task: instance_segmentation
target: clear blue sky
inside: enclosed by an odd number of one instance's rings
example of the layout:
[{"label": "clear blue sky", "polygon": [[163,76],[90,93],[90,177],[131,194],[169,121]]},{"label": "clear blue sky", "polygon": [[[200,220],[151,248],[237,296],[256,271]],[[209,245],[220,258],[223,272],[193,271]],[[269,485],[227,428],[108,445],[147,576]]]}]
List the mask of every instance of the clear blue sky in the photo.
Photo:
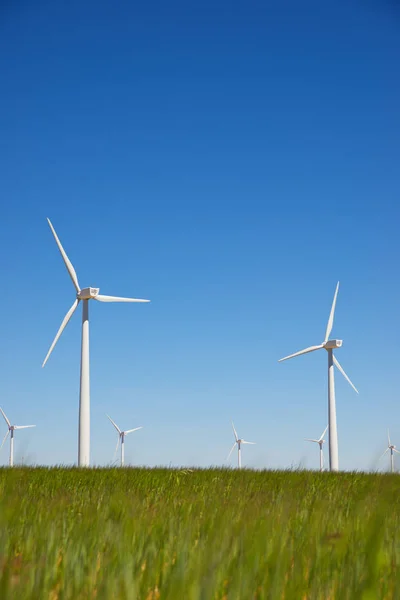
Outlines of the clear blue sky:
[{"label": "clear blue sky", "polygon": [[[243,2],[60,2],[30,3],[22,0],[0,8],[0,127],[1,194],[0,247],[2,282],[0,404],[15,423],[37,423],[37,428],[16,435],[16,457],[35,463],[72,463],[76,461],[80,346],[80,312],[72,319],[44,370],[40,366],[63,317],[74,299],[74,291],[45,219],[50,217],[77,271],[82,286],[99,286],[102,293],[150,298],[151,305],[91,304],[92,462],[104,465],[112,460],[116,439],[104,412],[108,412],[123,428],[145,426],[127,439],[126,457],[135,464],[222,465],[233,441],[229,418],[233,418],[240,435],[258,444],[244,449],[243,463],[252,467],[318,466],[318,450],[302,438],[319,436],[327,422],[326,354],[321,352],[279,365],[276,359],[323,339],[336,281],[341,280],[333,335],[345,341],[337,356],[360,391],[358,397],[338,373],[336,378],[341,468],[376,468],[376,458],[385,448],[387,425],[400,446],[399,361],[399,284],[400,12],[392,2]],[[8,449],[1,450],[0,461],[7,461]]]}]

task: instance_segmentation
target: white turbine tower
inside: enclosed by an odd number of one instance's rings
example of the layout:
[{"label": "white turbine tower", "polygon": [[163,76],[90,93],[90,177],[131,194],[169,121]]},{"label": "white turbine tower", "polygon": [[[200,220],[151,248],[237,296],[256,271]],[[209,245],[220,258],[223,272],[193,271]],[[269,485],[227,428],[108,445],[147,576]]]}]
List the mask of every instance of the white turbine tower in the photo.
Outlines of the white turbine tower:
[{"label": "white turbine tower", "polygon": [[236,445],[237,445],[238,451],[238,467],[240,470],[241,466],[241,445],[244,444],[248,444],[255,445],[255,443],[253,442],[249,442],[239,438],[238,436],[235,428],[233,423],[232,421],[232,426],[234,435],[235,437],[235,441],[231,449],[227,458],[228,461],[230,457]]},{"label": "white turbine tower", "polygon": [[118,435],[118,439],[117,444],[115,451],[115,454],[118,450],[118,447],[121,442],[121,460],[120,467],[124,466],[124,452],[125,436],[135,431],[139,430],[143,428],[142,426],[132,429],[124,431],[121,431],[117,424],[113,421],[109,415],[106,415],[110,421],[117,431]]},{"label": "white turbine tower", "polygon": [[64,329],[68,323],[80,302],[82,302],[82,332],[81,355],[80,386],[79,421],[78,452],[78,466],[89,466],[90,460],[90,389],[89,366],[89,313],[88,306],[89,300],[96,300],[102,302],[149,302],[149,300],[126,298],[102,295],[99,294],[99,289],[90,287],[81,289],[79,285],[77,275],[73,266],[64,250],[58,237],[49,219],[47,219],[56,242],[76,291],[76,298],[71,307],[64,318],[44,361],[42,367],[45,365],[49,357]]},{"label": "white turbine tower", "polygon": [[324,341],[318,345],[309,347],[279,360],[281,362],[294,357],[321,349],[327,350],[328,354],[328,387],[329,441],[329,449],[330,471],[338,471],[339,467],[338,454],[337,421],[336,418],[336,407],[334,381],[334,364],[345,378],[357,393],[359,393],[349,378],[334,355],[333,350],[342,346],[342,340],[335,339],[329,340],[333,325],[336,302],[339,286],[338,282],[335,293],[327,326]]},{"label": "white turbine tower", "polygon": [[325,442],[324,436],[328,428],[328,426],[327,426],[322,434],[319,439],[313,439],[305,438],[305,441],[314,442],[319,444],[320,452],[320,470],[322,473],[324,465],[323,454],[323,445]]},{"label": "white turbine tower", "polygon": [[391,471],[393,474],[394,470],[394,452],[400,454],[400,452],[397,450],[395,445],[391,444],[389,430],[388,431],[388,446],[384,453],[382,454],[380,458],[382,458],[390,449],[390,459]]},{"label": "white turbine tower", "polygon": [[16,430],[35,427],[37,425],[26,425],[24,426],[12,425],[0,406],[0,410],[7,425],[8,429],[7,433],[3,439],[0,449],[1,450],[8,436],[10,435],[10,449],[9,462],[9,466],[12,467],[14,463],[14,456],[13,458],[14,450],[14,431]]}]

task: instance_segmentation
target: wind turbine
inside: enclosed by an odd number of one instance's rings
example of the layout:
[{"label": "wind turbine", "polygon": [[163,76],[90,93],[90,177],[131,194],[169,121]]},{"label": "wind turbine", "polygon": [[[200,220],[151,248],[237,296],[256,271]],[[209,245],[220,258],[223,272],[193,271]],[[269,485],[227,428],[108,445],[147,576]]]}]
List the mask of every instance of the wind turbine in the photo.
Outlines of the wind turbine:
[{"label": "wind turbine", "polygon": [[294,357],[321,349],[325,349],[328,353],[328,397],[329,429],[329,449],[330,471],[338,471],[339,467],[338,456],[338,444],[337,431],[336,408],[334,381],[334,364],[357,393],[358,391],[343,369],[333,353],[333,350],[342,346],[342,340],[336,339],[329,340],[333,325],[336,302],[339,288],[339,281],[336,288],[326,330],[324,341],[318,345],[309,347],[279,360],[281,362]]},{"label": "wind turbine", "polygon": [[327,426],[322,434],[319,439],[313,439],[305,438],[305,442],[306,441],[314,442],[319,444],[320,452],[320,470],[322,473],[323,469],[323,445],[325,442],[324,436],[328,428],[328,426]]},{"label": "wind turbine", "polygon": [[7,433],[3,439],[0,449],[1,450],[8,436],[10,435],[10,447],[9,466],[12,467],[14,463],[14,456],[13,458],[14,450],[14,431],[20,429],[28,428],[32,428],[37,425],[28,425],[22,426],[12,425],[0,406],[0,410],[7,425],[8,429]]},{"label": "wind turbine", "polygon": [[390,457],[391,471],[393,474],[394,470],[394,452],[400,454],[400,452],[397,450],[395,445],[391,444],[389,430],[388,431],[388,446],[384,453],[382,454],[380,458],[382,458],[390,449]]},{"label": "wind turbine", "polygon": [[238,468],[241,469],[241,445],[244,444],[248,444],[255,445],[255,443],[253,442],[249,442],[239,438],[238,437],[236,430],[233,423],[232,421],[232,426],[234,435],[235,437],[235,441],[231,449],[227,458],[228,461],[230,457],[236,445],[237,445],[238,451]]},{"label": "wind turbine", "polygon": [[125,436],[135,431],[139,430],[143,428],[142,426],[132,429],[124,431],[121,431],[117,424],[113,421],[109,415],[106,415],[110,421],[117,431],[118,435],[118,439],[117,444],[115,451],[115,453],[117,452],[119,444],[121,443],[121,462],[120,467],[124,466],[124,450]]},{"label": "wind turbine", "polygon": [[118,297],[102,295],[99,294],[99,288],[80,288],[76,272],[65,251],[49,219],[47,219],[56,242],[66,267],[76,291],[76,298],[71,307],[64,318],[42,365],[43,368],[64,329],[68,323],[80,302],[82,302],[82,331],[81,354],[80,385],[79,422],[78,451],[78,466],[89,466],[90,460],[90,388],[89,365],[89,313],[88,306],[89,300],[96,300],[102,302],[149,302],[149,300]]}]

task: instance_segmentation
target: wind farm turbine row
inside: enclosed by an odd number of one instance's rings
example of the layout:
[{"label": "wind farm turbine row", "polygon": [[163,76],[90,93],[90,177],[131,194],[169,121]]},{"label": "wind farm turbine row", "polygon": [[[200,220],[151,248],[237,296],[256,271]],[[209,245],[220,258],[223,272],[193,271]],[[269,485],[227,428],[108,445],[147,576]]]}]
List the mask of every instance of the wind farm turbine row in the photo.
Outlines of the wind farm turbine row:
[{"label": "wind farm turbine row", "polygon": [[[10,437],[10,441],[9,464],[10,467],[14,466],[14,432],[17,430],[36,427],[36,425],[12,425],[10,421],[1,407],[0,406],[0,411],[6,423],[7,427],[7,431],[1,443],[0,450],[2,449],[9,435]],[[121,431],[117,424],[107,415],[106,415],[112,424],[118,432],[118,437],[117,446],[115,450],[114,457],[118,450],[119,444],[121,444],[121,457],[120,462],[121,466],[124,466],[124,454],[125,436],[129,434],[139,430],[143,428],[142,426],[129,430]]]},{"label": "wind farm turbine row", "polygon": [[[36,425],[12,425],[2,408],[0,406],[0,411],[7,425],[7,432],[3,439],[0,449],[1,450],[9,435],[10,435],[10,444],[9,465],[11,468],[14,464],[14,430],[23,429],[36,427]],[[118,451],[119,445],[121,449],[120,458],[120,466],[123,467],[125,462],[125,458],[124,454],[125,448],[125,437],[129,434],[144,428],[142,426],[122,431],[119,427],[109,415],[106,415],[118,434],[117,443],[114,454],[114,457]],[[227,458],[228,461],[236,445],[237,446],[238,454],[238,468],[240,469],[242,465],[241,462],[241,446],[247,444],[254,445],[254,442],[245,441],[244,439],[239,438],[234,425],[232,421],[232,426],[235,439],[234,445],[232,447]]]},{"label": "wind farm turbine row", "polygon": [[[80,303],[82,303],[81,350],[79,407],[78,446],[78,467],[90,467],[90,379],[89,356],[89,301],[94,300],[105,303],[119,302],[130,303],[149,303],[148,299],[143,299],[104,295],[99,293],[99,288],[89,287],[81,288],[76,272],[50,220],[47,219],[51,231],[75,290],[75,299],[62,322],[43,362],[42,367],[45,366],[60,337]],[[341,339],[330,338],[333,328],[337,298],[339,289],[339,282],[337,284],[323,341],[317,345],[311,346],[282,358],[280,362],[322,349],[327,350],[328,362],[328,425],[320,438],[308,440],[319,444],[320,456],[320,469],[324,469],[323,458],[323,445],[325,441],[324,437],[328,429],[329,435],[329,467],[331,471],[339,471],[339,451],[338,444],[334,368],[335,366],[356,392],[358,391],[338,361],[334,353],[343,343]],[[125,436],[141,428],[122,431],[114,421],[107,415],[110,421],[117,431],[118,436],[116,453],[121,445],[121,465],[124,465],[124,452]],[[13,442],[15,430],[34,426],[12,426],[3,411],[1,411],[8,428],[6,435],[2,443],[2,447],[10,434],[10,465],[13,465]],[[235,440],[228,457],[229,459],[236,446],[238,453],[238,466],[241,467],[241,449],[244,444],[255,444],[239,438],[232,422]],[[390,442],[384,454],[390,451],[391,463],[393,469],[393,453],[398,451]]]},{"label": "wind farm turbine row", "polygon": [[[14,464],[14,430],[23,429],[36,427],[36,425],[23,425],[25,426],[12,425],[0,406],[0,411],[7,425],[7,431],[0,447],[0,451],[10,434],[10,442],[9,465],[11,468]],[[120,466],[123,467],[125,463],[125,458],[124,454],[125,446],[125,437],[129,434],[144,428],[141,426],[127,430],[122,431],[109,415],[106,415],[118,434],[116,447],[114,453],[114,458],[118,451],[119,445],[121,449],[120,454]],[[237,452],[238,468],[242,469],[241,452],[241,445],[255,445],[255,443],[239,438],[233,422],[232,427],[235,440],[226,460],[229,461],[233,451],[237,446]],[[329,426],[327,426],[321,436],[317,439],[309,438],[305,438],[306,441],[318,443],[320,460],[319,464],[321,473],[324,469],[323,445],[325,441],[324,437]],[[390,451],[390,469],[393,474],[394,471],[394,453],[400,454],[395,445],[391,443],[389,429],[388,431],[388,446],[384,453],[379,457],[382,458]]]}]

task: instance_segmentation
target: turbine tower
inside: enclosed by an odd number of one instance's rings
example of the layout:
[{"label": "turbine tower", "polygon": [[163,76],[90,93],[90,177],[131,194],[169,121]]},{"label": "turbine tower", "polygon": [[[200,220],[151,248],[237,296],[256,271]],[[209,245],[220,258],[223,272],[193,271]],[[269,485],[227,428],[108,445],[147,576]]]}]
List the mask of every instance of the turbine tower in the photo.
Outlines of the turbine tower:
[{"label": "turbine tower", "polygon": [[308,353],[325,348],[328,354],[328,412],[329,418],[328,422],[329,432],[329,449],[330,471],[338,471],[339,467],[338,454],[338,446],[337,427],[335,394],[334,381],[334,364],[357,393],[358,391],[345,372],[333,353],[333,350],[342,346],[342,340],[335,339],[329,340],[333,325],[336,302],[339,288],[339,281],[336,288],[324,340],[321,344],[309,347],[279,360],[280,362]]},{"label": "turbine tower", "polygon": [[238,468],[241,469],[241,446],[242,444],[246,444],[255,445],[255,443],[253,442],[249,442],[239,438],[238,436],[235,428],[233,423],[232,421],[232,426],[234,435],[235,437],[235,441],[231,449],[227,458],[228,461],[230,457],[236,445],[237,445],[238,451]]},{"label": "turbine tower", "polygon": [[328,426],[327,426],[322,434],[319,439],[313,439],[305,438],[305,441],[314,442],[319,444],[320,454],[320,470],[322,473],[324,465],[323,454],[323,445],[325,442],[324,436],[328,428]]},{"label": "turbine tower", "polygon": [[115,454],[118,450],[118,447],[121,442],[121,458],[120,467],[124,466],[124,452],[125,436],[135,431],[139,430],[143,428],[142,426],[132,429],[124,431],[121,431],[117,424],[113,421],[109,415],[106,415],[107,417],[115,428],[117,430],[118,436],[117,447],[116,445]]},{"label": "turbine tower", "polygon": [[0,406],[0,410],[7,425],[8,429],[7,433],[3,439],[0,449],[1,450],[8,436],[10,435],[10,449],[9,462],[9,466],[12,467],[14,463],[14,431],[19,429],[32,428],[37,425],[28,425],[24,426],[12,425]]},{"label": "turbine tower", "polygon": [[395,445],[391,444],[389,430],[388,431],[388,446],[384,453],[382,454],[380,458],[382,458],[390,449],[390,459],[391,471],[393,474],[394,470],[394,452],[399,453],[400,455],[400,452],[397,450]]},{"label": "turbine tower", "polygon": [[78,448],[78,466],[85,467],[90,465],[90,388],[89,365],[89,300],[96,300],[102,302],[149,302],[149,300],[118,297],[102,295],[99,294],[99,289],[90,287],[82,289],[79,284],[76,272],[65,251],[49,219],[47,219],[56,242],[66,267],[76,291],[76,297],[71,307],[64,318],[42,365],[44,367],[60,336],[74,313],[80,302],[82,302],[82,330],[81,353],[80,384],[79,421]]}]

